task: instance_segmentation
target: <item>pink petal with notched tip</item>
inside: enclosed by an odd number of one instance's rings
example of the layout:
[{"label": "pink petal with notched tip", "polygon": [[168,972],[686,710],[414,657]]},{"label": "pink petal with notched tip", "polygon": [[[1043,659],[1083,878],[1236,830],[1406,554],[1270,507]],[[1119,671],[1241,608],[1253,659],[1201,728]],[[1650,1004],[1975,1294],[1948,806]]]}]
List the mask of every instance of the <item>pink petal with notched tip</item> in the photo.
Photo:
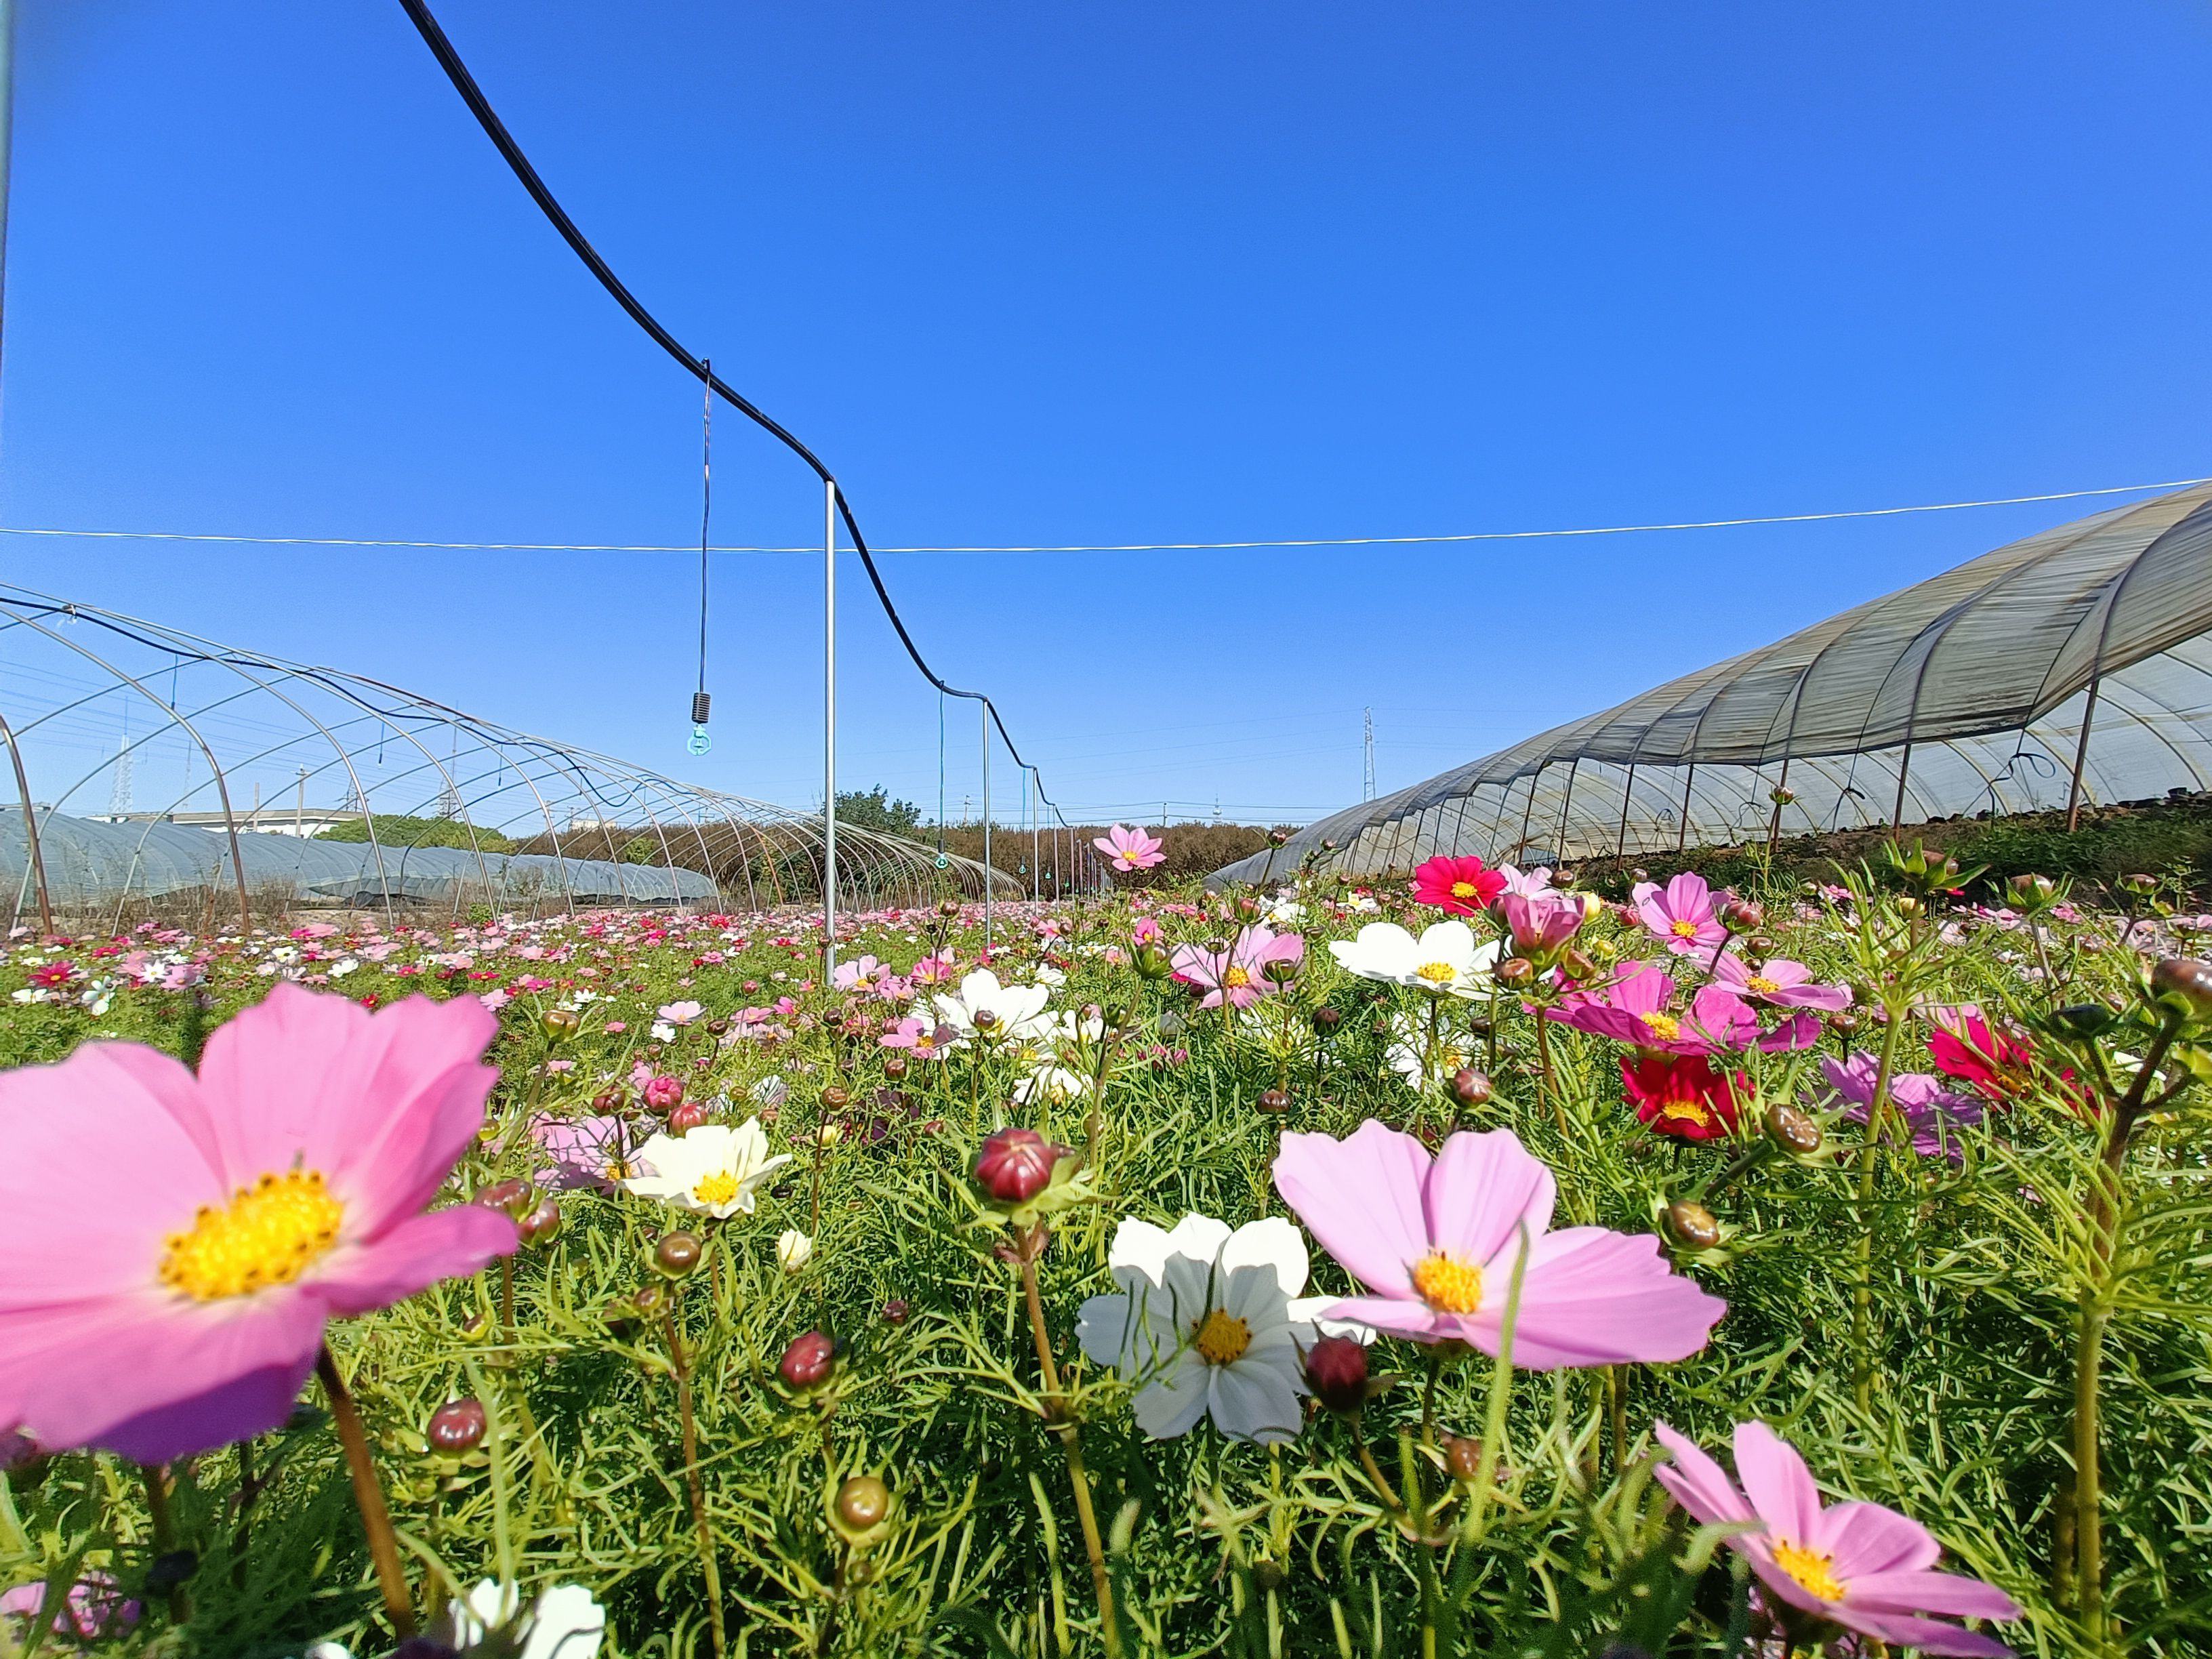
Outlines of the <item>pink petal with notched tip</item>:
[{"label": "pink petal with notched tip", "polygon": [[1428,1246],[1482,1266],[1504,1252],[1501,1272],[1508,1272],[1522,1225],[1531,1241],[1541,1238],[1549,1224],[1556,1198],[1555,1182],[1549,1170],[1526,1150],[1512,1131],[1503,1128],[1485,1133],[1459,1132],[1449,1137],[1426,1175],[1423,1198]]},{"label": "pink petal with notched tip", "polygon": [[1719,1464],[1699,1447],[1665,1423],[1653,1423],[1654,1435],[1674,1460],[1672,1467],[1662,1465],[1654,1470],[1655,1476],[1699,1524],[1722,1524],[1757,1519],[1755,1510]]},{"label": "pink petal with notched tip", "polygon": [[1334,1258],[1373,1290],[1401,1297],[1413,1296],[1410,1267],[1431,1249],[1422,1193],[1431,1159],[1417,1139],[1370,1119],[1343,1142],[1324,1133],[1285,1133],[1272,1170],[1276,1186],[1291,1209]]},{"label": "pink petal with notched tip", "polygon": [[1962,1659],[2008,1659],[2013,1650],[1995,1638],[1938,1620],[1897,1613],[1862,1611],[1846,1603],[1828,1609],[1839,1622],[1898,1647],[1909,1647],[1932,1656],[1959,1656]]},{"label": "pink petal with notched tip", "polygon": [[[1522,1370],[1549,1370],[1628,1362],[1668,1362],[1701,1350],[1727,1304],[1669,1268],[1655,1238],[1592,1227],[1565,1230],[1536,1237],[1524,1273],[1511,1352],[1512,1364]],[[1486,1353],[1497,1354],[1516,1246],[1510,1243],[1487,1270],[1483,1310],[1458,1322],[1462,1337]]]},{"label": "pink petal with notched tip", "polygon": [[2021,1617],[2021,1608],[2003,1592],[1979,1580],[1956,1574],[1916,1569],[1869,1573],[1850,1578],[1844,1604],[1855,1610],[1916,1613],[2007,1620]]},{"label": "pink petal with notched tip", "polygon": [[1927,1569],[1938,1559],[1941,1547],[1925,1528],[1903,1515],[1878,1504],[1856,1500],[1837,1504],[1821,1516],[1818,1537],[1802,1540],[1833,1558],[1833,1570],[1839,1579],[1855,1586],[1861,1575]]},{"label": "pink petal with notched tip", "polygon": [[199,1073],[202,1098],[220,1097],[224,1109],[209,1114],[207,1133],[219,1170],[236,1187],[297,1165],[322,1171],[347,1208],[347,1236],[373,1237],[392,1218],[419,1211],[431,1200],[482,1123],[483,1104],[498,1074],[479,1058],[496,1031],[496,1017],[471,998],[440,1004],[418,995],[373,1013],[350,1000],[280,983],[266,1000],[224,1024],[210,1039]]},{"label": "pink petal with notched tip", "polygon": [[1761,1519],[1767,1522],[1771,1540],[1825,1552],[1826,1547],[1820,1497],[1801,1455],[1763,1422],[1739,1423],[1734,1435],[1735,1461],[1739,1481]]}]

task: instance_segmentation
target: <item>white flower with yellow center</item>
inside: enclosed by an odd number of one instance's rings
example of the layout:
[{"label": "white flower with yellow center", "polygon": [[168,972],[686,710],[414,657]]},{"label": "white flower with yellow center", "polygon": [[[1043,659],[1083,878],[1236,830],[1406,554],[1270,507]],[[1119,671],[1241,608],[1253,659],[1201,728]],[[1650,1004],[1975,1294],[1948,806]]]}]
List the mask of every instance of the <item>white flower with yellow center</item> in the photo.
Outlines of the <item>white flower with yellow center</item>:
[{"label": "white flower with yellow center", "polygon": [[[952,1027],[961,1042],[982,1036],[988,1043],[1032,1041],[1048,1036],[1052,1023],[1043,1012],[1051,994],[1046,986],[1003,986],[993,971],[981,968],[963,977],[957,994],[936,994],[932,1000],[939,1023]],[[979,1023],[979,1014],[990,1017]]]},{"label": "white flower with yellow center", "polygon": [[1394,1015],[1390,1023],[1391,1041],[1385,1053],[1388,1064],[1416,1092],[1440,1086],[1461,1068],[1476,1066],[1474,1041],[1468,1033],[1453,1030],[1440,1022],[1432,1039],[1426,1018],[1402,1012]]},{"label": "white flower with yellow center", "polygon": [[1139,1426],[1152,1438],[1178,1437],[1208,1413],[1228,1438],[1272,1443],[1294,1439],[1302,1423],[1302,1352],[1326,1334],[1368,1334],[1364,1328],[1334,1322],[1318,1328],[1313,1316],[1334,1298],[1301,1297],[1310,1266],[1304,1239],[1289,1220],[1270,1217],[1232,1231],[1222,1221],[1190,1213],[1170,1231],[1132,1218],[1121,1222],[1109,1250],[1109,1268],[1121,1291],[1090,1298],[1080,1309],[1077,1335],[1084,1352],[1097,1363],[1114,1366],[1137,1388],[1133,1407]]},{"label": "white flower with yellow center", "polygon": [[704,1125],[677,1136],[657,1132],[638,1151],[635,1158],[653,1172],[629,1176],[622,1184],[635,1195],[657,1199],[677,1208],[722,1219],[738,1212],[752,1213],[757,1189],[775,1169],[792,1160],[789,1153],[769,1154],[767,1136],[756,1118],[734,1129],[724,1125]]},{"label": "white flower with yellow center", "polygon": [[1465,921],[1452,917],[1429,926],[1417,939],[1407,928],[1388,921],[1364,925],[1354,939],[1331,941],[1328,949],[1341,967],[1360,977],[1411,987],[1433,994],[1473,998],[1484,993],[1502,947],[1498,940],[1479,944],[1473,931]]}]

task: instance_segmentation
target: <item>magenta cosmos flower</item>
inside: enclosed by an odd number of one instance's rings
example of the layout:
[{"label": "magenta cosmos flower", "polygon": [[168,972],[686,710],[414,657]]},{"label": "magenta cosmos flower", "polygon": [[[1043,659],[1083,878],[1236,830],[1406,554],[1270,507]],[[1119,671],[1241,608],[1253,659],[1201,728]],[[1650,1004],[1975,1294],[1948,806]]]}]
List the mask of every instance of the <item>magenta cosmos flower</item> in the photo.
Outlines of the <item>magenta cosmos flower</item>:
[{"label": "magenta cosmos flower", "polygon": [[1826,1509],[1801,1455],[1761,1422],[1738,1424],[1733,1441],[1741,1489],[1707,1454],[1662,1422],[1653,1428],[1674,1463],[1656,1470],[1656,1477],[1698,1522],[1710,1524],[1760,1522],[1765,1529],[1729,1537],[1767,1588],[1792,1607],[1885,1642],[1934,1654],[2002,1658],[2011,1650],[1992,1638],[1927,1614],[2014,1620],[2021,1612],[2008,1595],[1979,1580],[1933,1571],[1941,1547],[1923,1527],[1899,1513],[1869,1502],[1849,1501]]},{"label": "magenta cosmos flower", "polygon": [[1320,1311],[1323,1319],[1352,1321],[1419,1342],[1461,1340],[1495,1357],[1516,1258],[1526,1237],[1528,1252],[1510,1360],[1526,1370],[1680,1359],[1700,1349],[1727,1304],[1670,1270],[1656,1238],[1585,1226],[1549,1231],[1557,1193],[1553,1175],[1508,1129],[1453,1133],[1433,1159],[1418,1139],[1369,1119],[1346,1141],[1321,1133],[1284,1133],[1273,1171],[1277,1188],[1319,1242],[1374,1294],[1348,1298]]},{"label": "magenta cosmos flower", "polygon": [[1116,869],[1128,872],[1150,868],[1164,860],[1161,841],[1146,834],[1141,828],[1132,830],[1118,823],[1110,827],[1105,836],[1094,839],[1093,846],[1107,857]]},{"label": "magenta cosmos flower", "polygon": [[1544,1015],[1577,1029],[1638,1047],[1680,1055],[1707,1054],[1756,1046],[1767,1052],[1800,1048],[1817,1041],[1821,1028],[1816,1016],[1799,1010],[1764,1033],[1749,1004],[1722,985],[1700,986],[1680,1016],[1668,1011],[1676,990],[1674,981],[1654,963],[1628,963],[1619,978],[1607,985],[1573,994]]},{"label": "magenta cosmos flower", "polygon": [[1473,915],[1485,909],[1506,887],[1507,878],[1501,872],[1491,870],[1480,858],[1438,856],[1424,862],[1413,872],[1413,896],[1416,902],[1461,916]]},{"label": "magenta cosmos flower", "polygon": [[515,1249],[516,1226],[504,1212],[472,1204],[423,1212],[479,1128],[496,1071],[480,1060],[496,1022],[475,998],[408,999],[373,1015],[349,999],[283,985],[212,1035],[197,1077],[173,1058],[136,1043],[91,1042],[61,1063],[0,1073],[0,1430],[19,1428],[53,1450],[96,1445],[142,1462],[160,1463],[274,1429],[285,1420],[322,1345],[326,1321],[381,1308]]},{"label": "magenta cosmos flower", "polygon": [[1187,984],[1204,988],[1206,993],[1199,1004],[1200,1008],[1218,1008],[1225,997],[1231,1006],[1242,1010],[1278,988],[1265,971],[1269,963],[1282,962],[1295,965],[1303,962],[1305,948],[1304,938],[1297,933],[1277,934],[1263,925],[1245,927],[1225,949],[1213,951],[1194,945],[1177,945],[1171,957],[1173,976]]},{"label": "magenta cosmos flower", "polygon": [[1705,878],[1687,871],[1674,877],[1663,890],[1650,883],[1638,883],[1632,892],[1638,915],[1646,929],[1677,955],[1718,949],[1729,935],[1718,916],[1715,899]]}]

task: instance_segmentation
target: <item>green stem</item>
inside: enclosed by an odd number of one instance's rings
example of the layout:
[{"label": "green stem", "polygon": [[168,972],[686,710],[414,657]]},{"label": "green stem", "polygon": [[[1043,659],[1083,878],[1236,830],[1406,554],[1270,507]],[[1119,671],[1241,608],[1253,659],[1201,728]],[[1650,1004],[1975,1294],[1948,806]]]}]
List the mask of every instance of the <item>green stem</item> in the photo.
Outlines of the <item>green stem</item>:
[{"label": "green stem", "polygon": [[2075,1527],[2079,1610],[2082,1632],[2093,1647],[2101,1647],[2105,1638],[2100,1507],[2100,1391],[2102,1341],[2109,1316],[2093,1290],[2084,1293],[2080,1311],[2074,1395]]},{"label": "green stem", "polygon": [[1853,1295],[1853,1382],[1855,1403],[1863,1413],[1870,1407],[1873,1369],[1871,1352],[1872,1202],[1875,1192],[1881,1133],[1888,1101],[1889,1083],[1907,1012],[1904,1006],[1890,1007],[1868,1115],[1867,1136],[1860,1153],[1856,1206],[1860,1224],[1856,1281]]},{"label": "green stem", "polygon": [[[170,1503],[168,1471],[165,1466],[147,1464],[140,1466],[149,1515],[154,1549],[156,1557],[170,1554],[178,1547]],[[182,1583],[172,1587],[167,1601],[171,1620],[180,1625],[191,1618],[189,1597]]]},{"label": "green stem", "polygon": [[675,1324],[672,1307],[663,1307],[663,1326],[678,1385],[678,1401],[685,1464],[685,1479],[708,1596],[712,1639],[717,1659],[726,1653],[726,1643],[717,1556],[699,1472],[697,1435],[691,1390],[691,1364]]},{"label": "green stem", "polygon": [[1078,1425],[1065,1416],[1065,1405],[1041,1300],[1036,1261],[1042,1241],[1030,1240],[1021,1247],[1020,1269],[1026,1306],[1046,1393],[1048,1418],[1063,1448],[1100,1613],[1101,1628],[1109,1659],[1120,1659],[1121,1643],[1103,1540],[1092,1503],[1090,1484],[1081,1450]]},{"label": "green stem", "polygon": [[325,1345],[319,1352],[315,1367],[331,1410],[336,1430],[345,1455],[356,1502],[360,1511],[389,1623],[402,1643],[413,1636],[416,1629],[410,1590],[401,1562],[389,1512],[376,1474],[365,1431],[356,1407],[336,1365],[335,1358]]}]

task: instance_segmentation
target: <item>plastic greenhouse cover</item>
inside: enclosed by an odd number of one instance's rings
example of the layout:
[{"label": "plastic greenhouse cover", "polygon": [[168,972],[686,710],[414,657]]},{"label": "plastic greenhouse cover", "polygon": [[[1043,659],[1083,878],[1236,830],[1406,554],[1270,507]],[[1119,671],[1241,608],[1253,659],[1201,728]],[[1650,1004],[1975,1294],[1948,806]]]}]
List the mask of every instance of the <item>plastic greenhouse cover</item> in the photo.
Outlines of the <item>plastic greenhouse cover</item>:
[{"label": "plastic greenhouse cover", "polygon": [[1309,826],[1283,848],[1224,866],[1211,880],[1249,882],[1291,871],[1326,840],[1335,843],[1331,867],[1353,874],[1402,869],[1441,853],[1529,863],[1739,842],[1768,833],[1778,787],[1794,797],[1778,810],[1784,834],[2065,805],[2080,766],[2081,799],[2112,801],[2203,789],[2212,779],[2212,485],[2198,485],[2045,531],[1622,703]]}]

